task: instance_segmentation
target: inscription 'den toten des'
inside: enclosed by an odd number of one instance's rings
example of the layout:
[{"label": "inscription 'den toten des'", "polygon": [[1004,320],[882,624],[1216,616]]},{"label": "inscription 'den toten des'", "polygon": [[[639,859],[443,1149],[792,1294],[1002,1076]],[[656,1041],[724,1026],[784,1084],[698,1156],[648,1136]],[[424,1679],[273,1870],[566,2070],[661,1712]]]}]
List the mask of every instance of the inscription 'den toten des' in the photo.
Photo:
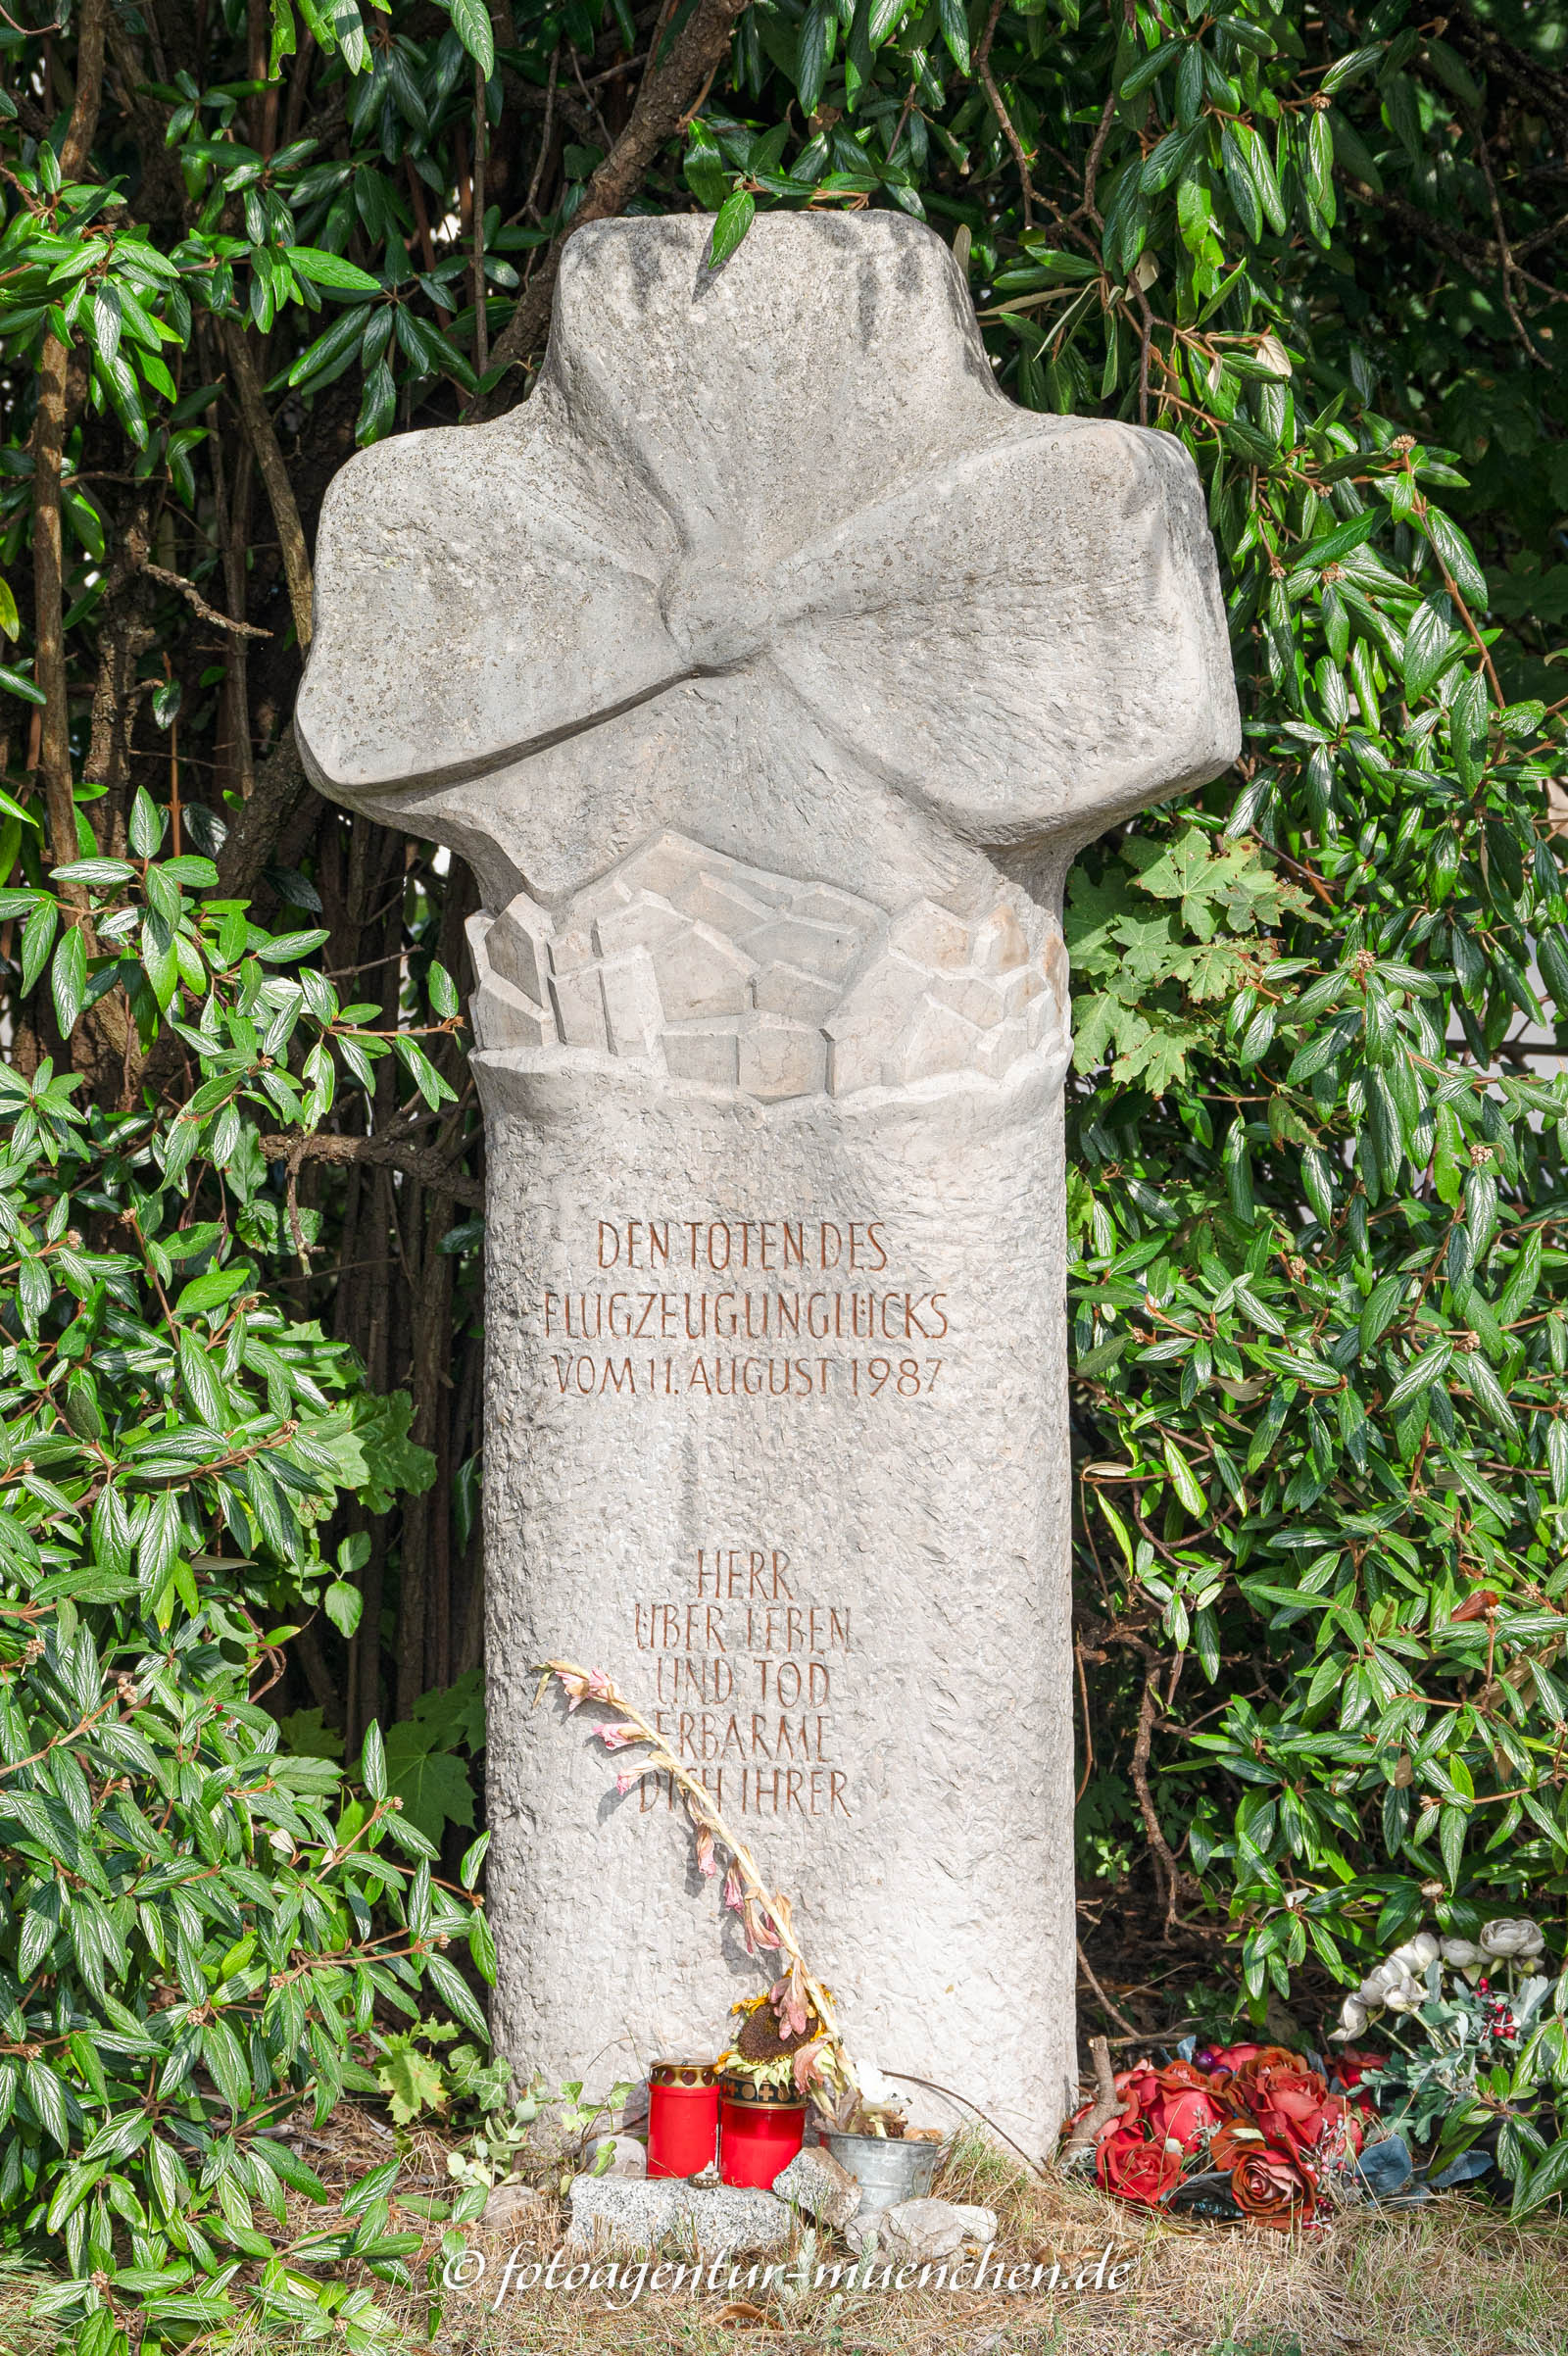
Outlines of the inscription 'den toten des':
[{"label": "inscription 'den toten des'", "polygon": [[868,1399],[909,1400],[931,1396],[944,1374],[943,1349],[952,1331],[948,1292],[902,1278],[887,1220],[805,1218],[753,1219],[648,1217],[598,1220],[595,1244],[597,1282],[572,1290],[544,1289],[533,1307],[535,1338],[544,1346],[542,1377],[546,1389],[571,1398]]},{"label": "inscription 'den toten des'", "polygon": [[[720,1811],[772,1816],[850,1816],[849,1775],[837,1761],[830,1711],[843,1700],[842,1680],[851,1648],[851,1608],[813,1601],[803,1590],[798,1570],[783,1547],[761,1545],[700,1548],[686,1573],[684,1594],[634,1602],[633,1633],[637,1653],[651,1665],[657,1730],[675,1755],[698,1775]],[[664,1774],[638,1782],[641,1809],[676,1804],[670,1778]]]}]

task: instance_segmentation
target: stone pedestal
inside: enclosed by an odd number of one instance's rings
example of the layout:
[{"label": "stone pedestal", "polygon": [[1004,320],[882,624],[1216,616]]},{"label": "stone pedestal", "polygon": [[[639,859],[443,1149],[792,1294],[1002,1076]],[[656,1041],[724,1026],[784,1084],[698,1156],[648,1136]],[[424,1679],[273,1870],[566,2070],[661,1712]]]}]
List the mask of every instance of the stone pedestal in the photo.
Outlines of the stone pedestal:
[{"label": "stone pedestal", "polygon": [[[851,2036],[881,2064],[959,2088],[1021,2138],[1044,2138],[1072,2082],[1073,1895],[1060,1842],[1071,1816],[1072,1716],[1067,1644],[1068,1570],[1059,1094],[1066,1048],[1059,1007],[1018,937],[1013,978],[1049,1014],[1000,1080],[967,1071],[766,1101],[593,1053],[489,1049],[476,1059],[488,1123],[486,1537],[492,1907],[504,1970],[498,2026],[508,2050],[631,2077],[660,2053],[711,2050],[759,1970],[692,1862],[689,1824],[652,1782],[617,1798],[604,1749],[555,1699],[533,1711],[530,1663],[561,1655],[611,1666],[795,1902],[804,1946],[839,1997]],[[967,983],[1000,1000],[1009,976]]]},{"label": "stone pedestal", "polygon": [[532,1665],[562,1655],[607,1671],[703,1776],[795,1913],[810,1968],[835,1990],[853,2053],[953,2088],[1032,2149],[1047,2144],[1074,2081],[1071,1714],[1060,1092],[1069,1049],[1059,886],[1075,849],[1114,820],[1235,757],[1238,723],[1211,549],[1193,466],[1168,436],[1017,411],[997,390],[953,259],[929,232],[889,214],[835,221],[769,216],[714,273],[700,220],[590,226],[565,247],[549,357],[530,401],[490,428],[406,437],[352,462],[326,500],[318,553],[318,617],[297,726],[313,776],[355,808],[454,844],[480,879],[472,1013],[489,1143],[485,1500],[492,1904],[499,1946],[497,2035],[519,2068],[605,2084],[666,2052],[716,2048],[732,2002],[764,1984],[693,1859],[688,1822],[653,1786],[616,1792],[613,1758],[554,1700],[534,1709]]}]

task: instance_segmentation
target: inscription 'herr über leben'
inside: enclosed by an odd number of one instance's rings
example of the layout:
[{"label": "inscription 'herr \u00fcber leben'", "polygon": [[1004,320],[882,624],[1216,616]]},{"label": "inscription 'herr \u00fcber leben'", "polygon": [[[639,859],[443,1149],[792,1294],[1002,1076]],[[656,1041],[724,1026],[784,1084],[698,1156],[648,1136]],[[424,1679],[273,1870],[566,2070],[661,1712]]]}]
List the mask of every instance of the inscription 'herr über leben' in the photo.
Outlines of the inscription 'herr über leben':
[{"label": "inscription 'herr \u00fcber leben'", "polygon": [[548,1347],[540,1375],[565,1397],[675,1398],[802,1400],[838,1395],[910,1400],[930,1394],[944,1370],[941,1350],[952,1329],[946,1288],[901,1283],[888,1220],[848,1220],[599,1219],[595,1280],[573,1292],[543,1291],[534,1329]]},{"label": "inscription 'herr \u00fcber leben'", "polygon": [[[721,1813],[762,1816],[851,1815],[848,1769],[841,1763],[833,1713],[850,1702],[851,1607],[809,1600],[788,1551],[775,1546],[699,1547],[684,1595],[633,1602],[633,1652],[651,1673],[643,1683],[654,1698],[653,1723],[676,1756],[699,1776]],[[677,1804],[670,1777],[647,1777],[638,1786],[642,1808]]]},{"label": "inscription 'herr \u00fcber leben'", "polygon": [[1031,2149],[1045,2149],[1076,2076],[1061,1086],[1068,1059],[1068,975],[1058,911],[1068,862],[1102,828],[1234,759],[1240,729],[1200,481],[1172,436],[1013,408],[985,361],[965,275],[931,230],[891,213],[762,217],[716,272],[701,218],[588,224],[564,246],[549,350],[529,399],[492,425],[393,438],[352,460],[327,493],[318,537],[316,631],[296,722],[311,776],[353,808],[461,852],[479,882],[470,1006],[487,1126],[485,1551],[491,1914],[500,1950],[493,2025],[519,2072],[603,2085],[665,2054],[713,2051],[759,1975],[664,1792],[628,1781],[580,1721],[533,1707],[533,1663],[561,1656],[607,1668],[753,1840],[862,2055],[960,2093]]}]

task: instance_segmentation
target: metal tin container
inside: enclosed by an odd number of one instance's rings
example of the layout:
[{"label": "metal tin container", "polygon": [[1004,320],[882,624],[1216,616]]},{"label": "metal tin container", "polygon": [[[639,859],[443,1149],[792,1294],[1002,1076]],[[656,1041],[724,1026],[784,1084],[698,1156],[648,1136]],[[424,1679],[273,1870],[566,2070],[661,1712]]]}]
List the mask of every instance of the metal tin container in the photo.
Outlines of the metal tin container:
[{"label": "metal tin container", "polygon": [[906,2139],[825,2132],[820,2138],[830,2153],[862,2185],[862,2200],[857,2214],[858,2221],[906,2200],[928,2195],[945,2146],[923,2138]]}]

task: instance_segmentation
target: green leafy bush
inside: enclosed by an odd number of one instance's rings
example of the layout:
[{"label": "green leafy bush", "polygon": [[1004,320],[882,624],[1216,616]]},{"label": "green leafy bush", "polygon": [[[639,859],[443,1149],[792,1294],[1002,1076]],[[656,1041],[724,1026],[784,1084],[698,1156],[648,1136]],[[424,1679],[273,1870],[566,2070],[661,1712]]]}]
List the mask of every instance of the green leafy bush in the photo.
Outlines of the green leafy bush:
[{"label": "green leafy bush", "polygon": [[[336,1499],[432,1474],[402,1435],[407,1413],[368,1393],[350,1351],[270,1302],[245,1237],[270,1234],[275,1210],[249,1107],[298,1121],[311,1095],[284,1060],[296,1025],[315,1031],[308,1068],[340,1018],[329,985],[296,964],[317,936],[270,937],[230,905],[185,898],[213,878],[207,861],[81,861],[59,882],[90,886],[97,937],[142,945],[126,997],[158,1022],[146,965],[162,909],[183,947],[176,1032],[204,1078],[173,1120],[79,1108],[77,1074],[0,1072],[0,2228],[59,2239],[69,2274],[45,2311],[95,2310],[100,2324],[132,2303],[155,2332],[222,2319],[235,2263],[274,2257],[257,2212],[281,2227],[288,2186],[325,2196],[308,2168],[266,2132],[306,2099],[324,2118],[346,2086],[374,2090],[386,2021],[434,1998],[484,2036],[484,2015],[445,1948],[461,1940],[487,1977],[493,1953],[472,1889],[484,1843],[470,1850],[462,1891],[433,1881],[434,1848],[390,1791],[382,1741],[372,1726],[357,1791],[329,1761],[280,1751],[277,1725],[260,1704],[300,1617],[318,1606],[351,1623],[359,1541],[324,1550]],[[420,2237],[389,2231],[384,2202],[355,2242],[366,2261],[396,2265]],[[4,909],[41,937],[67,909],[44,889],[9,893]],[[55,952],[55,997],[69,996],[79,921]],[[140,802],[131,821],[156,849],[161,820]]]}]

